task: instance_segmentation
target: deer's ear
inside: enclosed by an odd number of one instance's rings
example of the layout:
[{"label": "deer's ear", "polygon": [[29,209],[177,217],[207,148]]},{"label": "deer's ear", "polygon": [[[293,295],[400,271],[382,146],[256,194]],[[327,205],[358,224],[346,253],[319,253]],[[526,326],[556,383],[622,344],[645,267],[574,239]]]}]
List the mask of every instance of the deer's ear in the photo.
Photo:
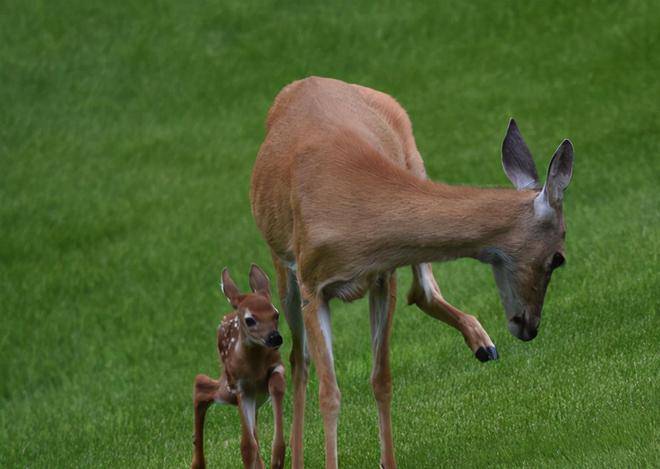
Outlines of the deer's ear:
[{"label": "deer's ear", "polygon": [[518,190],[538,188],[538,177],[534,161],[530,152],[522,136],[514,119],[511,119],[502,145],[502,163],[504,171],[508,178]]},{"label": "deer's ear", "polygon": [[249,276],[249,283],[251,288],[253,292],[258,293],[270,298],[270,293],[269,280],[267,276],[263,270],[258,266],[256,264],[252,264],[250,269]]},{"label": "deer's ear", "polygon": [[560,145],[555,152],[549,166],[547,180],[539,197],[543,196],[545,200],[551,207],[556,208],[561,206],[563,199],[563,194],[570,182],[572,177],[574,156],[573,147],[572,143],[566,139]]},{"label": "deer's ear", "polygon": [[232,307],[237,308],[240,302],[241,295],[238,288],[230,276],[228,269],[225,267],[222,272],[221,288],[224,294]]}]

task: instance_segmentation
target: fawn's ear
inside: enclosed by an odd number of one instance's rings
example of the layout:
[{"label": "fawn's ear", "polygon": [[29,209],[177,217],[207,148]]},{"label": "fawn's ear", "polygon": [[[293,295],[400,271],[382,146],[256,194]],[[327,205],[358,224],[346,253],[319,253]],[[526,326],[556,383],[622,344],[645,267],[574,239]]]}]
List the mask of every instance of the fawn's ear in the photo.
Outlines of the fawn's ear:
[{"label": "fawn's ear", "polygon": [[231,278],[228,269],[225,267],[222,272],[221,288],[224,294],[232,307],[237,308],[240,302],[241,295],[239,289]]},{"label": "fawn's ear", "polygon": [[538,176],[533,158],[522,136],[514,119],[511,119],[502,145],[502,164],[505,173],[517,190],[532,189],[538,188]]},{"label": "fawn's ear", "polygon": [[269,280],[267,276],[263,270],[258,266],[256,264],[252,264],[250,269],[249,276],[249,283],[251,288],[253,292],[258,293],[270,298],[270,293]]}]

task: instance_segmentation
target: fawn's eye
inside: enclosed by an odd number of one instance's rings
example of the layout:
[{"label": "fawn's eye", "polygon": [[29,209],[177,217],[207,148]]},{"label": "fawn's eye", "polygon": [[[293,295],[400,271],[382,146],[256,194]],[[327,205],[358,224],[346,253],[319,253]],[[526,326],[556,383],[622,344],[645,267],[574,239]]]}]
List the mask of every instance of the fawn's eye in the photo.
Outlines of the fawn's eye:
[{"label": "fawn's eye", "polygon": [[554,255],[551,262],[550,269],[553,270],[560,267],[565,263],[565,259],[563,255],[558,252],[554,254]]},{"label": "fawn's eye", "polygon": [[280,317],[279,313],[275,313],[275,314],[274,318],[276,322],[277,321],[279,320],[279,315]]},{"label": "fawn's eye", "polygon": [[245,317],[245,322],[248,327],[252,327],[256,325],[256,320],[252,317],[249,316]]}]

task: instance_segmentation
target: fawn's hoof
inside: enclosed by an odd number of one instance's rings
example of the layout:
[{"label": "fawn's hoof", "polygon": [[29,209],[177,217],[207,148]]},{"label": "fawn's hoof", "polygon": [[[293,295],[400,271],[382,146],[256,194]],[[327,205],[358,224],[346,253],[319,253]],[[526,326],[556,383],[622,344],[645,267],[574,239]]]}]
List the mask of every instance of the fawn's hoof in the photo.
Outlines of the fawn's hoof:
[{"label": "fawn's hoof", "polygon": [[498,360],[499,356],[495,346],[490,346],[485,348],[483,347],[479,347],[475,354],[476,358],[481,362],[486,362],[492,360]]}]

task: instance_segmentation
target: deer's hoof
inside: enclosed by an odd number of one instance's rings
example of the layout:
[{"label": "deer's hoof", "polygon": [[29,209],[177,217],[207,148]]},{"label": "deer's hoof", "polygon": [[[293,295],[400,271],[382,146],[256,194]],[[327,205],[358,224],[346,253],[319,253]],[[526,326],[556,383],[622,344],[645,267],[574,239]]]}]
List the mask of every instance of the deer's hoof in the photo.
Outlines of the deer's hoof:
[{"label": "deer's hoof", "polygon": [[481,362],[486,362],[492,360],[497,360],[499,357],[497,350],[494,346],[490,346],[485,348],[483,347],[479,347],[475,354],[476,358]]}]

